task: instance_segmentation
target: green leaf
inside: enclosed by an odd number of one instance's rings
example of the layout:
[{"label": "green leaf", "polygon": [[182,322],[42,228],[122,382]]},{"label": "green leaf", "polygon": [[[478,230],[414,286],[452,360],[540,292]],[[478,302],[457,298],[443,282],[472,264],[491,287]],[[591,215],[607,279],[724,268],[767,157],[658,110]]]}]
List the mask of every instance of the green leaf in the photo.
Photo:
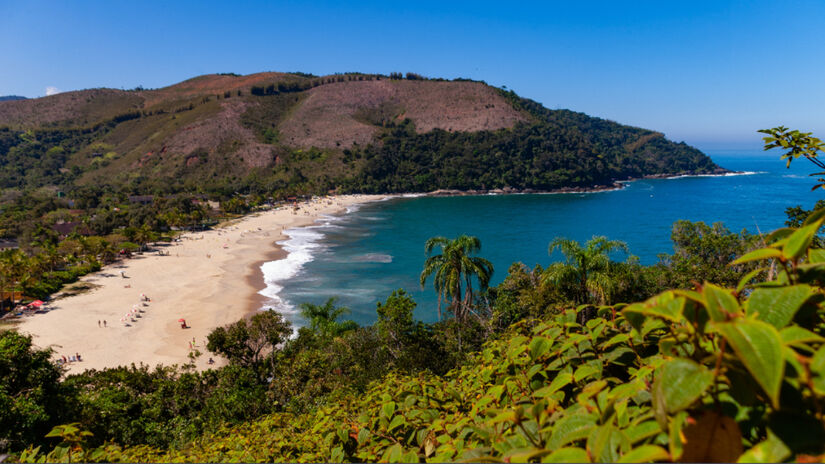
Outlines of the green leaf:
[{"label": "green leaf", "polygon": [[619,343],[623,343],[630,339],[630,335],[625,333],[621,333],[615,335],[605,342],[600,345],[599,347],[602,351],[611,346]]},{"label": "green leaf", "polygon": [[530,357],[534,360],[538,358],[548,352],[552,344],[551,340],[544,337],[536,337],[530,342],[529,349]]},{"label": "green leaf", "polygon": [[740,319],[727,323],[714,323],[715,329],[725,338],[740,360],[771,400],[774,408],[779,408],[779,393],[784,375],[785,363],[782,352],[782,341],[778,332],[773,326],[761,321]]},{"label": "green leaf", "polygon": [[813,375],[813,380],[814,388],[818,394],[825,395],[825,345],[822,345],[816,352],[812,358],[810,364],[810,368]]},{"label": "green leaf", "polygon": [[730,263],[730,265],[736,265],[744,263],[753,261],[777,258],[781,258],[783,255],[781,251],[777,249],[773,248],[764,248],[755,250],[748,253]]},{"label": "green leaf", "polygon": [[727,320],[729,315],[736,315],[742,312],[738,302],[728,289],[722,288],[707,282],[703,285],[702,292],[709,315],[712,321],[720,322]]},{"label": "green leaf", "polygon": [[784,462],[791,454],[791,450],[769,430],[768,432],[768,438],[764,441],[755,445],[755,446],[748,450],[739,457],[738,462],[743,463],[769,463]]},{"label": "green leaf", "polygon": [[369,430],[365,427],[360,429],[358,434],[357,437],[357,441],[359,445],[361,445],[365,443],[369,438],[371,434]]},{"label": "green leaf", "polygon": [[606,448],[610,445],[610,440],[613,430],[613,426],[611,422],[594,428],[590,433],[587,440],[586,447],[589,454],[595,459],[601,461],[601,457]]},{"label": "green leaf", "polygon": [[598,372],[599,372],[599,369],[593,365],[587,364],[588,365],[583,365],[577,368],[573,375],[574,382],[579,382],[584,379],[585,379]]},{"label": "green leaf", "polygon": [[406,423],[406,418],[402,415],[396,415],[392,420],[388,426],[387,431],[391,431],[401,425]]},{"label": "green leaf", "polygon": [[574,414],[576,415],[566,416],[559,420],[554,426],[552,435],[546,446],[548,449],[555,449],[570,443],[587,437],[596,422],[595,416],[582,414]]},{"label": "green leaf", "polygon": [[820,217],[817,221],[808,225],[801,227],[792,233],[783,247],[783,254],[787,257],[796,260],[804,255],[811,243],[817,231],[822,224],[823,218]]},{"label": "green leaf", "polygon": [[803,224],[805,226],[814,224],[818,222],[821,224],[823,219],[825,216],[825,209],[818,209],[811,212],[805,220]]},{"label": "green leaf", "polygon": [[559,373],[553,380],[550,385],[542,388],[534,392],[534,396],[541,398],[551,395],[571,382],[573,378],[573,375],[569,373]]},{"label": "green leaf", "polygon": [[655,405],[661,403],[669,415],[687,408],[703,395],[713,382],[713,373],[705,367],[689,359],[676,358],[663,365],[660,369],[653,388],[653,400]]},{"label": "green leaf", "polygon": [[789,324],[798,310],[815,294],[814,288],[804,284],[785,287],[759,288],[753,290],[746,304],[747,315],[756,314],[758,319],[769,323],[779,330]]},{"label": "green leaf", "polygon": [[557,449],[552,453],[542,459],[542,462],[549,463],[581,463],[590,462],[590,459],[586,451],[580,448],[565,447],[563,448]]},{"label": "green leaf", "polygon": [[814,249],[812,248],[808,250],[808,263],[814,264],[825,263],[825,249]]},{"label": "green leaf", "polygon": [[796,325],[792,325],[780,330],[780,336],[784,344],[789,345],[796,345],[810,343],[818,343],[825,342],[825,338],[822,337],[808,330]]},{"label": "green leaf", "polygon": [[658,434],[662,429],[656,421],[649,420],[623,430],[624,431],[632,445],[640,441]]},{"label": "green leaf", "polygon": [[396,403],[392,401],[383,404],[382,407],[382,411],[385,417],[388,419],[392,417],[395,411],[396,407]]},{"label": "green leaf", "polygon": [[641,463],[659,461],[666,461],[670,460],[670,457],[666,450],[656,445],[643,445],[623,455],[618,461],[620,463]]},{"label": "green leaf", "polygon": [[760,267],[749,272],[743,277],[739,281],[736,289],[737,293],[741,293],[747,286],[747,284],[759,274],[763,272],[765,268]]}]

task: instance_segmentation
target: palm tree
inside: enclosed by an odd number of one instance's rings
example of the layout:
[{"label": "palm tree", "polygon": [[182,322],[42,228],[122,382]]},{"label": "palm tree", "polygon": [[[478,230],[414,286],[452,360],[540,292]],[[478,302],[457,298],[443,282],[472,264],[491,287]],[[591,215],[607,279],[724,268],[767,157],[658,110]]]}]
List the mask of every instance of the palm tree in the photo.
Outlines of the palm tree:
[{"label": "palm tree", "polygon": [[547,268],[544,275],[545,280],[558,286],[571,287],[575,302],[579,304],[596,302],[602,304],[608,303],[615,285],[609,273],[610,262],[609,253],[619,250],[628,253],[628,246],[623,242],[610,240],[602,236],[594,236],[591,240],[587,241],[583,247],[576,241],[558,237],[549,244],[548,252],[551,256],[556,249],[560,250],[565,257],[565,263],[555,263]]},{"label": "palm tree", "polygon": [[146,244],[151,241],[155,238],[155,234],[147,224],[143,224],[140,228],[136,229],[134,238],[140,247],[140,251],[144,251],[146,248]]},{"label": "palm tree", "polygon": [[310,328],[315,332],[325,336],[337,336],[343,333],[354,329],[358,327],[356,323],[352,320],[338,321],[338,317],[351,312],[349,308],[345,307],[335,307],[336,298],[332,297],[327,300],[325,304],[321,305],[317,305],[309,303],[302,303],[300,306],[301,316],[310,322]]},{"label": "palm tree", "polygon": [[47,241],[44,241],[38,245],[42,252],[36,256],[42,257],[42,262],[44,265],[44,270],[48,270],[49,273],[54,272],[55,268],[59,266],[64,260],[64,258],[61,254],[57,246],[51,242]]},{"label": "palm tree", "polygon": [[32,276],[30,260],[26,254],[18,249],[10,250],[0,253],[0,295],[7,289],[11,292],[11,304],[14,305],[14,297],[16,288],[29,280]]},{"label": "palm tree", "polygon": [[453,313],[457,322],[462,323],[471,311],[473,296],[472,280],[474,276],[478,280],[481,291],[485,290],[488,286],[493,273],[493,265],[485,258],[469,256],[481,250],[481,244],[479,238],[472,236],[462,235],[453,240],[441,236],[430,238],[425,244],[425,252],[430,255],[436,247],[440,248],[441,254],[429,256],[424,264],[424,268],[420,276],[420,282],[423,289],[429,275],[434,275],[433,283],[438,296],[438,317],[441,321],[441,301],[450,297],[451,301],[449,308]]}]

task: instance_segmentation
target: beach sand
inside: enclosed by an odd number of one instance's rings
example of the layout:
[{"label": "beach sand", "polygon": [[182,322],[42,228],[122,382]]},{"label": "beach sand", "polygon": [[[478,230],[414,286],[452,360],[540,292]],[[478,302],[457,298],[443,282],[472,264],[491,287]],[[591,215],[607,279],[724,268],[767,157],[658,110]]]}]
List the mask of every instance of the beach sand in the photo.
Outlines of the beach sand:
[{"label": "beach sand", "polygon": [[[165,255],[149,252],[105,267],[99,272],[80,279],[99,287],[85,293],[59,298],[49,304],[52,310],[47,313],[24,317],[17,327],[20,332],[31,334],[36,345],[42,348],[53,347],[56,357],[80,354],[83,361],[68,363],[68,373],[134,364],[158,365],[187,364],[191,341],[202,354],[194,364],[200,370],[222,365],[226,362],[206,350],[206,337],[214,328],[235,322],[261,308],[266,299],[257,292],[265,287],[260,266],[263,262],[283,258],[285,254],[275,242],[288,238],[280,233],[285,229],[310,225],[321,215],[343,213],[347,206],[385,198],[377,195],[346,195],[299,203],[301,209],[295,214],[290,206],[251,215],[219,229],[182,235],[180,242],[158,247]],[[136,305],[144,312],[127,327],[120,319]],[[185,319],[189,329],[182,329],[179,319]],[[98,327],[98,321],[107,321],[108,328]],[[144,305],[141,300],[143,293],[151,300]],[[206,364],[211,355],[216,362],[213,366]]]}]

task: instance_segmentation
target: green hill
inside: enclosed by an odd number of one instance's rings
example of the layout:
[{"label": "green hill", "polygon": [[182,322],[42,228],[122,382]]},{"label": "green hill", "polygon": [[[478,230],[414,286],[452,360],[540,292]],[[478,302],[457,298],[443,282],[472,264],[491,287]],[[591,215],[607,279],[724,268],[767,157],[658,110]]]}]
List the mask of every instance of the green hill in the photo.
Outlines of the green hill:
[{"label": "green hill", "polygon": [[406,78],[352,73],[320,77],[297,73],[262,73],[243,76],[228,74],[200,76],[163,89],[129,91],[98,89],[67,92],[43,98],[0,102],[0,189],[56,186],[65,190],[84,185],[107,185],[134,193],[197,192],[226,196],[235,192],[278,193],[342,191],[393,192],[444,189],[493,189],[504,188],[548,190],[570,187],[591,188],[636,176],[722,172],[708,157],[691,147],[666,140],[661,133],[627,126],[565,110],[549,110],[536,103],[476,81],[428,79],[410,73]]}]

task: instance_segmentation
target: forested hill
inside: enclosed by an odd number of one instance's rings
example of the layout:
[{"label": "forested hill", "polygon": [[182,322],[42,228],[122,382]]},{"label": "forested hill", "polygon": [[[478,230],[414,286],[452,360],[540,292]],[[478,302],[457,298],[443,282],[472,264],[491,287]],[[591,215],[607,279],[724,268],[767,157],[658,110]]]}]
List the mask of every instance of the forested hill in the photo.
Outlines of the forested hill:
[{"label": "forested hill", "polygon": [[77,188],[112,188],[123,193],[151,193],[198,192],[225,198],[238,192],[283,195],[299,193],[426,191],[438,189],[531,189],[590,188],[632,177],[720,172],[720,168],[701,152],[684,144],[671,142],[655,131],[631,127],[565,110],[548,110],[537,103],[476,81],[430,79],[411,73],[386,76],[351,73],[326,76],[271,72],[248,75],[220,74],[201,76],[161,89],[97,89],[69,92],[42,98],[0,102],[0,189],[27,189],[54,185],[67,192]]}]

